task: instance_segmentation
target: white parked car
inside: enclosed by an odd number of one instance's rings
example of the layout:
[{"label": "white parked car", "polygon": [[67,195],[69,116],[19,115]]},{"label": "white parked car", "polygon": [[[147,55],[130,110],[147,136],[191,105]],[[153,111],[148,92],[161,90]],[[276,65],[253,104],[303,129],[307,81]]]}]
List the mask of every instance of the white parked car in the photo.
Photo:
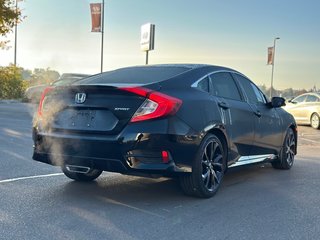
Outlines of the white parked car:
[{"label": "white parked car", "polygon": [[311,93],[306,93],[298,96],[289,101],[289,102],[284,108],[285,110],[293,115],[295,119],[297,124],[304,125],[311,125],[313,128],[318,129],[320,128],[320,93],[318,92],[309,92]]}]

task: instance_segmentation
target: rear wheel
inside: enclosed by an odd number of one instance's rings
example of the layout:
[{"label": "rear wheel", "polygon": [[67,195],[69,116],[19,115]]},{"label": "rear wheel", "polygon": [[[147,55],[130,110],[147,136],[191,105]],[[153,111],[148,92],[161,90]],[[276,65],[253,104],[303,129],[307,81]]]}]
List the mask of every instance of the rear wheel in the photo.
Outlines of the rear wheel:
[{"label": "rear wheel", "polygon": [[287,131],[286,136],[284,140],[283,146],[280,152],[278,159],[272,162],[272,166],[277,169],[289,169],[292,167],[294,160],[296,145],[295,136],[293,131],[290,127]]},{"label": "rear wheel", "polygon": [[313,113],[311,117],[311,126],[316,129],[319,129],[320,127],[320,122],[319,115],[317,113]]},{"label": "rear wheel", "polygon": [[193,195],[198,197],[207,198],[212,197],[218,190],[222,182],[226,166],[226,156],[224,152],[223,144],[221,142],[218,137],[212,134],[208,134],[203,140],[201,144],[197,155],[193,162],[192,173],[187,175],[181,176],[180,180],[181,186],[184,192],[188,195]]},{"label": "rear wheel", "polygon": [[[95,180],[96,178],[100,176],[102,172],[101,170],[93,169],[88,169],[88,171],[86,172],[81,172],[76,170],[77,169],[72,169],[69,167],[65,165],[61,167],[61,168],[64,174],[71,179],[78,181],[86,182]],[[82,171],[82,169],[80,170]]]}]

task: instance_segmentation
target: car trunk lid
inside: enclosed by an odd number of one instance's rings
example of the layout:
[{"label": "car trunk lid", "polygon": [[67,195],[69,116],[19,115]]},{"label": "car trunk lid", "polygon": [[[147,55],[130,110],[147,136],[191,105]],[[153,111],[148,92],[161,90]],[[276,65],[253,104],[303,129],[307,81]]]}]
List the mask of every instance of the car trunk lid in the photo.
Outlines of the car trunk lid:
[{"label": "car trunk lid", "polygon": [[91,86],[79,85],[81,86],[59,87],[53,89],[44,96],[40,104],[38,113],[41,117],[46,122],[47,130],[54,131],[63,131],[85,133],[90,133],[117,134],[126,126],[134,114],[144,101],[146,97],[112,86]]}]

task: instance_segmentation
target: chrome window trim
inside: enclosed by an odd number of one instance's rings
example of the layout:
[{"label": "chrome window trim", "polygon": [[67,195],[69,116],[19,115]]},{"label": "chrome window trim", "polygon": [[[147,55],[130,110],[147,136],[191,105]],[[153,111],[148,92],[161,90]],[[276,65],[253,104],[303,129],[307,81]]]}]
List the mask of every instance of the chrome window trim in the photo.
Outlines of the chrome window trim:
[{"label": "chrome window trim", "polygon": [[236,71],[226,70],[216,70],[218,71],[214,71],[207,74],[199,79],[190,86],[196,88],[198,87],[198,83],[202,80],[206,78],[206,77],[210,78],[210,75],[223,72],[232,73],[233,73],[237,74],[242,75],[242,76],[247,78],[246,76]]}]

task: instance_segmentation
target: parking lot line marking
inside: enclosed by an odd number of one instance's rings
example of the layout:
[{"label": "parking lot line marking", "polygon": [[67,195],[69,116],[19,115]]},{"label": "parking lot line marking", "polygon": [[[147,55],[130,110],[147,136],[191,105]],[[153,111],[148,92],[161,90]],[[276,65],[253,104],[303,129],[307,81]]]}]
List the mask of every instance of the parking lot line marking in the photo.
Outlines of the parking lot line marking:
[{"label": "parking lot line marking", "polygon": [[105,201],[113,204],[118,205],[132,209],[140,212],[161,218],[163,218],[164,220],[165,217],[156,213],[140,208],[124,203],[110,198],[106,198],[98,197],[103,201]]},{"label": "parking lot line marking", "polygon": [[42,178],[51,177],[57,176],[64,175],[63,173],[55,173],[53,174],[38,175],[32,176],[22,177],[14,178],[10,179],[0,180],[0,184],[3,183],[15,182],[16,181],[30,179]]},{"label": "parking lot line marking", "polygon": [[300,139],[314,143],[319,143],[319,141],[312,140],[300,137],[299,139]]},{"label": "parking lot line marking", "polygon": [[26,121],[25,119],[13,118],[0,117],[1,120],[9,120],[10,122],[15,121],[27,122]]}]

